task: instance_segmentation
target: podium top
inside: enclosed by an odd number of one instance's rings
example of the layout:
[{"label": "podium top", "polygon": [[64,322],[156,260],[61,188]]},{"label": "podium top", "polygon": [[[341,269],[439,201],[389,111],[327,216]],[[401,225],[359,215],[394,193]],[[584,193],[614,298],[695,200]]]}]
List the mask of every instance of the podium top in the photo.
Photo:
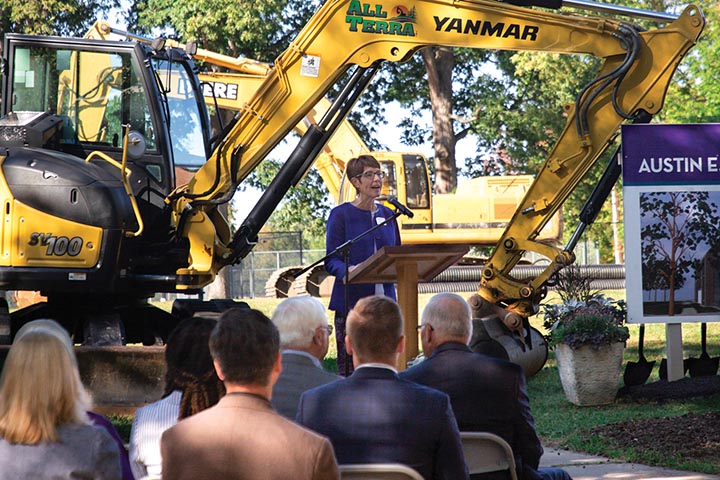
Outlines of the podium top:
[{"label": "podium top", "polygon": [[427,282],[455,263],[469,251],[469,246],[465,245],[429,244],[427,245],[413,245],[385,246],[359,265],[348,274],[348,283],[389,283],[396,282],[398,277],[398,266],[402,264],[417,264],[418,281]]}]

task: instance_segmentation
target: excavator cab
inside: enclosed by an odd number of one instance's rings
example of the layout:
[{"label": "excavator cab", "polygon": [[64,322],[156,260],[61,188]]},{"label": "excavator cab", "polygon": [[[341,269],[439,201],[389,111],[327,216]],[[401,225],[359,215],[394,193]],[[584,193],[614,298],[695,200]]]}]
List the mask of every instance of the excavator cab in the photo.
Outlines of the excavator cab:
[{"label": "excavator cab", "polygon": [[[0,281],[7,289],[40,291],[48,301],[25,312],[13,313],[12,330],[16,331],[22,323],[39,317],[54,318],[65,323],[71,332],[87,325],[87,320],[117,304],[122,328],[112,329],[132,341],[141,341],[142,332],[134,332],[132,324],[152,324],[144,306],[142,315],[129,306],[153,296],[155,292],[175,292],[175,271],[187,264],[187,243],[171,233],[172,214],[164,199],[178,187],[178,170],[198,170],[210,155],[209,119],[192,60],[183,50],[163,47],[162,42],[145,45],[135,43],[7,34],[3,51],[6,75],[2,75],[2,117],[0,121],[0,187],[4,228],[0,236],[3,254],[0,259]],[[105,342],[96,332],[84,331],[85,337],[95,337],[94,345]],[[113,338],[108,343],[123,343],[126,338]]]},{"label": "excavator cab", "polygon": [[[132,159],[141,163],[158,177],[172,179],[172,166],[196,169],[204,163],[210,152],[209,139],[209,118],[188,56],[175,49],[155,50],[150,46],[124,42],[115,42],[18,35],[8,35],[5,48],[8,69],[13,75],[4,77],[2,115],[23,116],[24,112],[45,113],[62,119],[62,131],[40,137],[44,143],[31,145],[27,138],[14,142],[39,147],[51,147],[83,157],[93,151],[102,151],[117,159],[121,158],[125,125],[137,134],[134,138],[145,147],[141,155],[137,153],[138,148],[131,151]],[[170,148],[166,150],[163,143],[169,144]],[[165,151],[168,158],[160,158]],[[169,191],[174,185],[164,186]],[[56,142],[48,145],[49,138]]]},{"label": "excavator cab", "polygon": [[[409,154],[393,152],[370,152],[378,161],[385,175],[383,181],[381,199],[393,196],[398,198],[400,202],[412,209],[430,209],[430,187],[426,157],[418,154]],[[351,201],[355,198],[356,192],[351,183],[347,181],[347,174],[343,171],[339,195],[339,203]]]}]

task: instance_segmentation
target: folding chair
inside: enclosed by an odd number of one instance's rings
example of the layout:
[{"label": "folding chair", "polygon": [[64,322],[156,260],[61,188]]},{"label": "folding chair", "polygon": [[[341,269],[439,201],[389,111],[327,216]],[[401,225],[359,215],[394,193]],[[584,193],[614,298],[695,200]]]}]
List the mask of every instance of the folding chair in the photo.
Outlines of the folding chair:
[{"label": "folding chair", "polygon": [[397,463],[383,463],[381,464],[355,464],[339,465],[341,480],[423,480],[423,478],[417,471],[405,465]]},{"label": "folding chair", "polygon": [[502,438],[494,434],[487,432],[460,432],[461,441],[467,466],[470,474],[485,473],[508,470],[511,480],[518,480],[515,465],[514,457],[511,446]]}]

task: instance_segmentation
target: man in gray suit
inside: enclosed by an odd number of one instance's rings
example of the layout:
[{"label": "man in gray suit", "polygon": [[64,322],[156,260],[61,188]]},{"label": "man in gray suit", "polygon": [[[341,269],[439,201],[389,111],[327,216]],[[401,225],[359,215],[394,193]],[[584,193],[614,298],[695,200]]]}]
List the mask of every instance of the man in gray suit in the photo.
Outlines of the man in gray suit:
[{"label": "man in gray suit", "polygon": [[282,353],[282,371],[272,391],[272,406],[282,415],[290,419],[295,419],[300,396],[307,390],[342,378],[323,369],[321,362],[327,353],[332,329],[328,322],[325,308],[322,303],[313,297],[304,296],[287,298],[278,305],[271,319],[279,330]]},{"label": "man in gray suit", "polygon": [[298,480],[336,480],[340,478],[334,452],[328,439],[312,432],[279,415],[272,408],[270,402],[272,388],[281,371],[278,330],[263,313],[255,310],[237,308],[223,312],[211,335],[209,345],[218,376],[225,384],[227,393],[216,405],[183,420],[163,434],[161,442],[163,479],[182,480],[270,480],[291,478]]}]

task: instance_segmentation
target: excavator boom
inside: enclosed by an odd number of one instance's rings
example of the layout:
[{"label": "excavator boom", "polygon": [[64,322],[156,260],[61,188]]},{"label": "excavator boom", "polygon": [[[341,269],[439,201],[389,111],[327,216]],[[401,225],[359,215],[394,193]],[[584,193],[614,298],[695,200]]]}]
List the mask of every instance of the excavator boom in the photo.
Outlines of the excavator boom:
[{"label": "excavator boom", "polygon": [[[408,7],[390,2],[361,3],[357,1],[330,0],[320,8],[289,48],[277,58],[271,71],[211,158],[199,169],[187,186],[175,192],[168,198],[178,218],[185,217],[183,233],[191,243],[189,267],[177,273],[191,286],[208,281],[221,266],[237,261],[251,249],[256,235],[278,199],[310,166],[307,153],[318,148],[343,111],[342,107],[333,108],[313,133],[313,138],[290,158],[230,243],[217,243],[218,216],[211,214],[215,204],[224,200],[282,138],[283,138],[351,68],[358,87],[349,82],[344,102],[352,104],[383,61],[404,61],[422,47],[437,45],[472,48],[588,54],[604,59],[597,77],[566,110],[567,125],[524,198],[484,270],[480,294],[490,302],[511,306],[523,314],[532,314],[544,284],[561,267],[572,262],[572,253],[536,241],[540,231],[615,137],[621,123],[631,119],[640,111],[653,115],[660,110],[675,68],[698,38],[704,26],[704,16],[696,6],[689,6],[676,20],[660,28],[644,31],[632,25],[609,17],[558,14],[483,0],[454,1],[420,0]],[[508,274],[526,250],[536,252],[551,260],[546,270],[533,281],[516,282]]]}]

